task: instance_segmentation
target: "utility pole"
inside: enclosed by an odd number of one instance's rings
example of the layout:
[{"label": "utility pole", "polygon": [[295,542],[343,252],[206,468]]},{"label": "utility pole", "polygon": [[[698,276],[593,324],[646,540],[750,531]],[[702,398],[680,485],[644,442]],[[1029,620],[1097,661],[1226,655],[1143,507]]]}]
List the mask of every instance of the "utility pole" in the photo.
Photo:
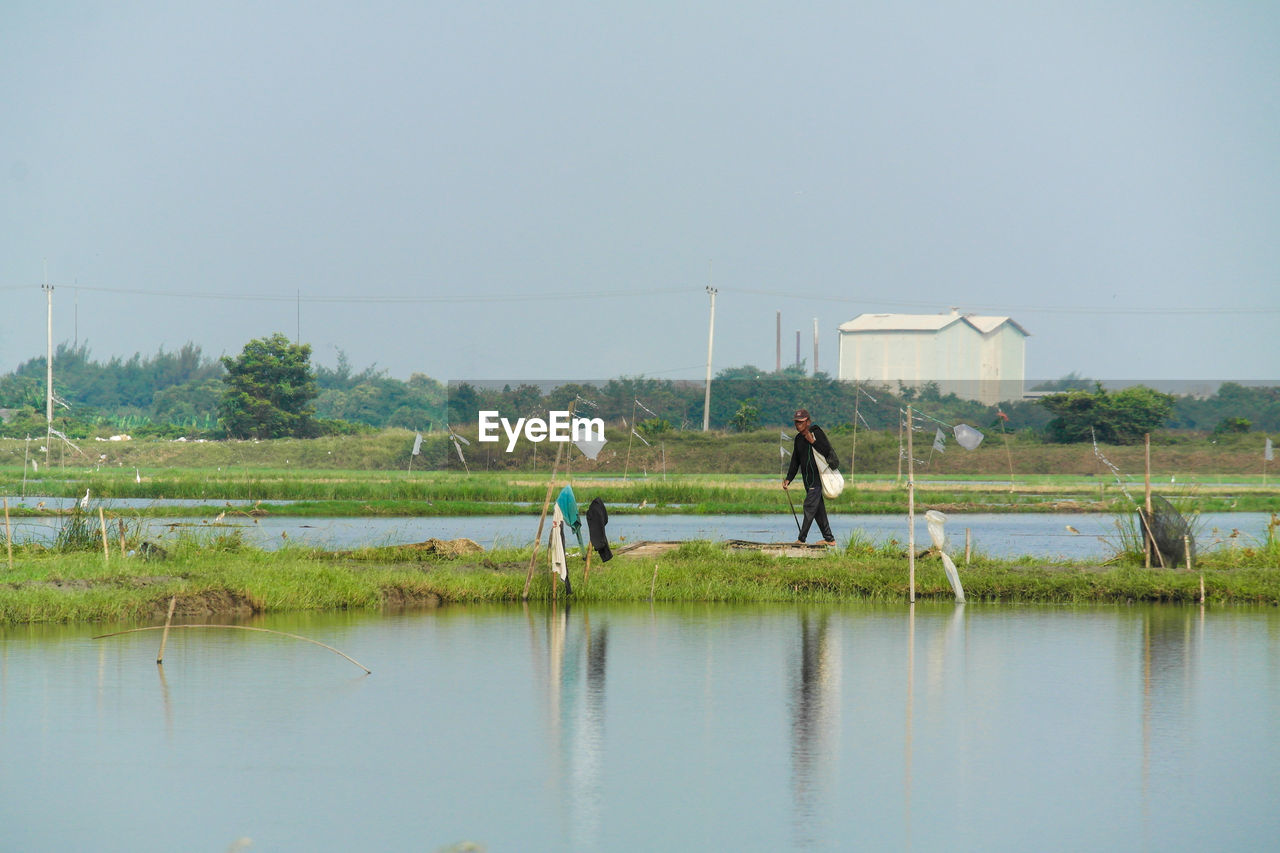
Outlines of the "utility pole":
[{"label": "utility pole", "polygon": [[715,318],[715,302],[717,289],[709,285],[705,288],[710,298],[710,320],[704,404],[703,432],[709,431],[713,345]]},{"label": "utility pole", "polygon": [[46,471],[48,470],[52,437],[53,395],[53,382],[52,360],[53,356],[52,335],[52,298],[54,286],[46,282],[41,285],[47,296],[47,319],[46,408],[47,431],[45,451],[46,455],[45,462]]},{"label": "utility pole", "polygon": [[818,370],[819,342],[819,337],[818,318],[815,317],[813,321],[813,375],[817,376]]}]

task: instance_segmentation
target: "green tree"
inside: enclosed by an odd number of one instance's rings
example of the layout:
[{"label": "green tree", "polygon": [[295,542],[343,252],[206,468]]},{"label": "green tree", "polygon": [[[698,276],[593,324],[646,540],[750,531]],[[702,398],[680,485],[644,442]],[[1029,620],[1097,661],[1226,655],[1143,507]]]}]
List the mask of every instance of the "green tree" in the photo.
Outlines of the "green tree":
[{"label": "green tree", "polygon": [[224,383],[216,377],[169,386],[154,393],[150,415],[159,423],[185,427],[197,427],[201,429],[210,429],[216,421]]},{"label": "green tree", "polygon": [[1133,444],[1142,440],[1142,436],[1163,426],[1172,414],[1174,399],[1171,395],[1142,386],[1136,386],[1112,393],[1100,387],[1095,392],[1073,391],[1043,397],[1040,404],[1056,415],[1046,426],[1046,436],[1051,441],[1061,443],[1085,442],[1096,436],[1098,441],[1110,444]]},{"label": "green tree", "polygon": [[292,344],[285,335],[277,332],[268,338],[251,340],[237,357],[224,356],[221,360],[227,374],[223,379],[225,388],[219,408],[219,418],[228,436],[240,438],[312,437],[318,433],[312,403],[317,395],[317,387],[310,363],[311,345]]},{"label": "green tree", "polygon": [[732,428],[738,432],[748,432],[753,430],[758,426],[760,419],[760,411],[753,398],[749,398],[741,402],[731,421]]},{"label": "green tree", "polygon": [[1227,418],[1223,418],[1215,428],[1213,432],[1215,435],[1238,434],[1242,434],[1247,433],[1251,430],[1252,424],[1248,418],[1238,417],[1231,417]]}]

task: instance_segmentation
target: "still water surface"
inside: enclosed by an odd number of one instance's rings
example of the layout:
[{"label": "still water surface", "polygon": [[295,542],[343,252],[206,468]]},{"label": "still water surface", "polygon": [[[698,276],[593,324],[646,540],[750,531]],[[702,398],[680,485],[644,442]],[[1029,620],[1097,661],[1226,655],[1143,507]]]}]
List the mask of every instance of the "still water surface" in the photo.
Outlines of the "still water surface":
[{"label": "still water surface", "polygon": [[[407,518],[297,518],[268,516],[255,520],[230,515],[217,527],[206,518],[150,520],[146,526],[158,538],[194,531],[203,536],[236,531],[250,543],[270,550],[290,543],[337,549],[421,542],[428,538],[471,538],[485,547],[527,545],[535,538],[539,522],[537,515]],[[966,529],[970,530],[973,549],[999,559],[1024,556],[1053,559],[1104,560],[1114,555],[1121,541],[1112,515],[1065,513],[971,513],[950,515],[946,528],[953,552],[963,553]],[[797,533],[796,520],[789,514],[726,515],[614,514],[606,527],[612,544],[641,540],[713,540],[791,541]],[[1264,538],[1269,513],[1204,513],[1195,523],[1198,549],[1255,545]],[[854,535],[879,543],[892,539],[907,542],[906,515],[832,515],[832,528],[842,546]],[[18,519],[12,530],[16,541],[52,541],[63,520],[55,518]],[[924,548],[930,541],[922,511],[916,518],[916,539]],[[808,540],[816,543],[821,536],[815,527]]]},{"label": "still water surface", "polygon": [[192,629],[171,634],[163,668],[155,666],[158,631],[92,641],[107,626],[5,628],[0,649],[0,850],[225,851],[236,839],[253,839],[249,851],[428,851],[469,839],[492,851],[584,850],[1165,850],[1269,848],[1280,831],[1276,801],[1280,772],[1280,612],[1159,607],[1065,608],[919,604],[804,607],[659,606],[546,608],[458,607],[394,615],[290,615],[246,623],[301,634],[337,647],[374,670],[371,676],[317,646],[262,633]]}]

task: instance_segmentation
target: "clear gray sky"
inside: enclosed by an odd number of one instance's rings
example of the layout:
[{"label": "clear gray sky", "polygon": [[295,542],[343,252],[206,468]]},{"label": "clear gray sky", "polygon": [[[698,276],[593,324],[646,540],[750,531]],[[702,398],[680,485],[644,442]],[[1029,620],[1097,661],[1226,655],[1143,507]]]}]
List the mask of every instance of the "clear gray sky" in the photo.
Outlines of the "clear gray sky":
[{"label": "clear gray sky", "polygon": [[87,343],[96,359],[197,343],[214,357],[278,330],[313,344],[315,362],[332,366],[340,348],[355,365],[447,378],[702,377],[706,360],[709,283],[719,288],[714,367],[775,364],[775,311],[783,312],[784,363],[794,359],[796,330],[810,359],[814,317],[822,330],[819,367],[835,372],[836,325],[866,311],[1009,314],[1027,329],[1030,377],[1280,379],[1280,5],[1268,2],[650,2],[8,2],[0,16],[0,371],[45,352],[45,279],[54,283],[54,341]]}]

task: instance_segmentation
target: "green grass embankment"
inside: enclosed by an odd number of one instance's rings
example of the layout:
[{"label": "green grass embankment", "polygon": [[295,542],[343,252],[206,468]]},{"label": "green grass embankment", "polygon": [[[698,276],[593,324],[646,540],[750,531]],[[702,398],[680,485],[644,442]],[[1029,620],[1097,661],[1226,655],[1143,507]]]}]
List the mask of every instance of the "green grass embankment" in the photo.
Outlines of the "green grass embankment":
[{"label": "green grass embankment", "polygon": [[[442,558],[410,545],[331,553],[294,547],[271,552],[186,538],[173,545],[161,559],[88,551],[60,553],[32,546],[16,549],[13,568],[0,567],[0,624],[40,622],[155,622],[164,618],[171,597],[177,597],[177,616],[185,621],[286,611],[364,609],[521,601],[531,551],[518,548]],[[589,579],[583,582],[583,560],[569,560],[575,602],[665,602],[834,602],[860,600],[908,601],[908,560],[899,552],[857,544],[814,557],[777,557],[758,552],[728,550],[717,543],[693,542],[652,558],[620,556],[606,564],[594,559]],[[1265,547],[1210,556],[1195,570],[978,559],[959,570],[969,601],[1062,604],[1151,602],[1198,603],[1202,577],[1208,605],[1280,605],[1280,549],[1273,540]],[[952,593],[938,558],[925,556],[917,561],[917,599],[951,600]],[[539,556],[529,598],[543,603],[552,597],[545,559]]]}]

